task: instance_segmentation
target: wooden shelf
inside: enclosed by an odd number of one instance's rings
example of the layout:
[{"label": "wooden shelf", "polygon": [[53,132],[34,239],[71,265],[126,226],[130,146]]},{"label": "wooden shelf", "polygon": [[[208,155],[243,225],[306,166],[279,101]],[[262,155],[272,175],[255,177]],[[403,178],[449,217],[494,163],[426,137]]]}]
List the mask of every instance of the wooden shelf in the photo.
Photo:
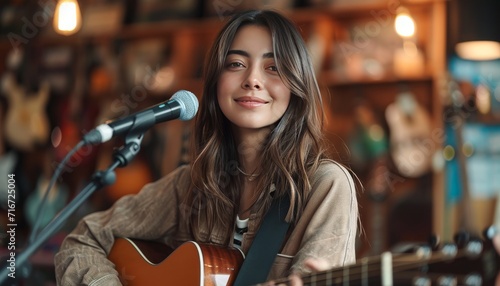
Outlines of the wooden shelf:
[{"label": "wooden shelf", "polygon": [[150,37],[158,37],[177,33],[183,31],[189,31],[193,33],[204,33],[213,31],[214,32],[219,30],[223,23],[219,20],[214,18],[209,18],[207,19],[179,20],[174,20],[166,22],[136,24],[125,26],[123,28],[116,36],[117,38],[126,40],[129,39],[145,38]]},{"label": "wooden shelf", "polygon": [[344,79],[340,79],[334,75],[325,74],[319,77],[320,82],[330,87],[346,86],[361,85],[366,85],[389,84],[395,84],[417,82],[431,82],[433,79],[431,74],[425,74],[418,76],[409,77],[385,76],[378,78],[372,78],[366,77],[354,80]]}]

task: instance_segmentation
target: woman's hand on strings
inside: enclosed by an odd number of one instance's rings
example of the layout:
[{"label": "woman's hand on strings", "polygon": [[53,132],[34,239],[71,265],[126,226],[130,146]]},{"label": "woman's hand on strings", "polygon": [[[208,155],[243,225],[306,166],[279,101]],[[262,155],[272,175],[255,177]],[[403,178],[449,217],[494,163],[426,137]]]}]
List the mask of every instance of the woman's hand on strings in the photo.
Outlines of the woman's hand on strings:
[{"label": "woman's hand on strings", "polygon": [[[314,272],[319,271],[324,271],[328,269],[328,261],[322,258],[309,258],[304,261],[304,266]],[[295,274],[293,274],[289,276],[290,280],[290,285],[295,286],[303,286],[303,284],[302,280],[299,275]]]},{"label": "woman's hand on strings", "polygon": [[[315,272],[318,271],[324,271],[328,269],[328,261],[322,258],[309,258],[304,261],[304,266],[310,270]],[[263,284],[259,284],[259,285],[266,286],[279,286],[283,285],[290,286],[303,286],[303,282],[300,275],[296,274],[293,274],[288,277],[288,283],[285,284],[279,283],[278,284],[272,281],[267,282]]]}]

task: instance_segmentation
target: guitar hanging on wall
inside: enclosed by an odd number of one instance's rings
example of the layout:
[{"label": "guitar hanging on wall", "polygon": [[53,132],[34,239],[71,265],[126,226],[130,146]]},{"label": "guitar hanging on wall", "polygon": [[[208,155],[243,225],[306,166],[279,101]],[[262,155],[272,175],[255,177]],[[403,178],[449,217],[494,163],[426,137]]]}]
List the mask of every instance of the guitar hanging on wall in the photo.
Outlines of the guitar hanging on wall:
[{"label": "guitar hanging on wall", "polygon": [[49,98],[50,88],[48,82],[42,82],[39,90],[32,94],[28,93],[23,87],[18,84],[12,74],[6,74],[3,79],[2,87],[9,103],[9,107],[6,114],[5,125],[5,140],[16,149],[23,151],[32,151],[33,149],[46,143],[48,139],[50,125],[45,110],[46,105]]},{"label": "guitar hanging on wall", "polygon": [[418,178],[431,170],[431,165],[436,146],[431,140],[432,125],[430,115],[419,103],[410,91],[405,91],[397,95],[395,102],[388,105],[385,111],[385,115],[390,131],[390,153],[395,166],[397,170],[400,174],[409,178]]},{"label": "guitar hanging on wall", "polygon": [[[453,166],[450,162],[447,167],[447,197],[448,202],[445,206],[445,210],[449,221],[455,220],[451,216],[453,207],[453,203],[457,203],[458,211],[458,228],[467,232],[476,233],[479,231],[476,226],[475,214],[473,210],[472,201],[472,197],[467,166],[467,160],[464,151],[463,132],[464,126],[467,122],[467,117],[471,115],[467,113],[467,99],[464,95],[457,81],[453,79],[452,75],[449,74],[442,77],[441,96],[445,105],[444,113],[445,126],[447,133],[447,141],[454,143],[456,149],[453,153],[455,158],[448,158],[450,161],[457,160]],[[455,170],[458,174],[453,174]]]},{"label": "guitar hanging on wall", "polygon": [[371,105],[365,102],[360,102],[354,109],[356,127],[351,137],[350,145],[353,161],[357,161],[358,168],[363,179],[367,197],[370,203],[367,208],[368,214],[364,218],[367,223],[367,236],[371,244],[366,246],[369,250],[369,255],[378,255],[387,249],[387,239],[385,235],[387,231],[385,210],[390,192],[388,162],[388,141],[385,130],[381,121],[378,117],[376,112]]}]

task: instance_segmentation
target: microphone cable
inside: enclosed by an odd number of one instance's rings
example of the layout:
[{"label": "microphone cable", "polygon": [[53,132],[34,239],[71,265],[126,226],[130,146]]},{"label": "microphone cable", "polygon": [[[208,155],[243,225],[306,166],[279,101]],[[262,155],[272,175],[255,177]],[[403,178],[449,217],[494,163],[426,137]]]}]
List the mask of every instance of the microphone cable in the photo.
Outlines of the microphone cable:
[{"label": "microphone cable", "polygon": [[[35,221],[29,237],[27,241],[27,245],[31,244],[37,237],[38,232],[41,227],[41,219],[48,196],[56,181],[62,173],[64,167],[69,159],[81,148],[87,144],[83,139],[77,145],[70,150],[63,159],[58,165],[54,173],[51,178],[50,182],[37,209]],[[55,218],[51,218],[52,221]],[[40,233],[44,230],[42,229]]]}]

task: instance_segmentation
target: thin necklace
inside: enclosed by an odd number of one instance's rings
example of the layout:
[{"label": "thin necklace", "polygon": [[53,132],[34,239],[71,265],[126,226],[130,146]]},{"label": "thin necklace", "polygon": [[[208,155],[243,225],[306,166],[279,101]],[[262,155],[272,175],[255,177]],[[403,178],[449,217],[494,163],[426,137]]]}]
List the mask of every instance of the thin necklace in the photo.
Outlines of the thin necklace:
[{"label": "thin necklace", "polygon": [[248,182],[249,181],[252,181],[256,179],[260,174],[260,173],[255,174],[255,173],[250,174],[246,173],[237,166],[237,170],[242,174],[247,177]]}]

